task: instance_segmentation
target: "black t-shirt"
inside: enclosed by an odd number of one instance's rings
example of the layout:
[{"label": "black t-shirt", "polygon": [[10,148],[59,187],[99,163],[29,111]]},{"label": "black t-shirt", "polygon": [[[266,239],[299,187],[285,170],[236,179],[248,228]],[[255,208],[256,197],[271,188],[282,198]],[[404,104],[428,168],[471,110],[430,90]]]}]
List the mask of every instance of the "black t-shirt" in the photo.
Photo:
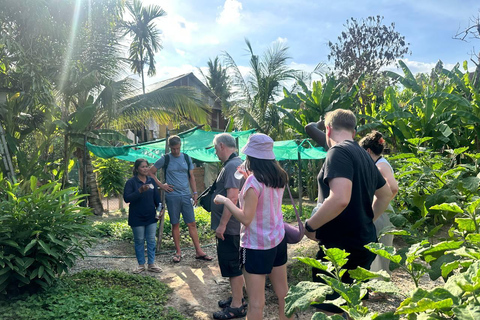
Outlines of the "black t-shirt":
[{"label": "black t-shirt", "polygon": [[328,150],[325,162],[318,176],[319,187],[323,200],[329,196],[330,189],[328,184],[329,179],[338,178],[346,178],[352,181],[352,190],[350,202],[341,214],[317,230],[316,235],[327,248],[337,247],[350,252],[367,250],[362,247],[368,243],[377,241],[375,227],[373,223],[373,211],[372,206],[374,194],[376,190],[384,186],[386,182],[372,160],[368,153],[354,141],[345,140]]}]

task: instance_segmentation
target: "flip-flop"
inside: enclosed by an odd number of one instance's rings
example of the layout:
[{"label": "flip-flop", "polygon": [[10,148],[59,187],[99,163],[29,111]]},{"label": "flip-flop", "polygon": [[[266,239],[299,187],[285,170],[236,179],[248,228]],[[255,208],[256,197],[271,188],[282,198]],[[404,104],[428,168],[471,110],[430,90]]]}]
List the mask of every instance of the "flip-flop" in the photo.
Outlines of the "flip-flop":
[{"label": "flip-flop", "polygon": [[172,259],[174,263],[178,263],[181,262],[182,258],[182,256],[180,255],[174,255]]},{"label": "flip-flop", "polygon": [[206,254],[204,255],[195,257],[195,259],[200,260],[208,261],[212,261],[214,259]]}]

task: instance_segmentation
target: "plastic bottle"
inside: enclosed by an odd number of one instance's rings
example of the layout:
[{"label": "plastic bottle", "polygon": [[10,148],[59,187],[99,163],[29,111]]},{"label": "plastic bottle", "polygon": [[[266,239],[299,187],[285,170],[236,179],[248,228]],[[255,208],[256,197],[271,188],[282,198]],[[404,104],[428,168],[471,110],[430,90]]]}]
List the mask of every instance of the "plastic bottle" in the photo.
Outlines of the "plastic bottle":
[{"label": "plastic bottle", "polygon": [[[243,162],[239,167],[236,172],[235,171],[234,177],[239,180],[243,178],[244,177],[243,173],[244,171],[245,173],[245,162]],[[241,172],[242,170],[243,172]]]},{"label": "plastic bottle", "polygon": [[159,219],[160,219],[161,215],[161,212],[163,208],[161,201],[156,209],[156,218]]}]

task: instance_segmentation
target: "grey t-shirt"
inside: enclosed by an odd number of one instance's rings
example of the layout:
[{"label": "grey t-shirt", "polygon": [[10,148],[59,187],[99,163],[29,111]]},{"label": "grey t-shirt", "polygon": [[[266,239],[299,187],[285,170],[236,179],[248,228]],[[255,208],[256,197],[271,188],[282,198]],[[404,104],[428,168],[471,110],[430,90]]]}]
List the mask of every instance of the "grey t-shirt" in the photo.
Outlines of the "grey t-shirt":
[{"label": "grey t-shirt", "polygon": [[[185,157],[183,153],[180,153],[179,157],[174,157],[170,152],[169,156],[170,160],[166,172],[166,183],[173,186],[173,191],[169,193],[166,193],[167,196],[172,195],[187,195],[191,194],[189,184],[189,170],[193,170],[193,164],[191,159],[188,155],[189,161],[189,166],[185,160]],[[165,155],[155,162],[154,166],[159,170],[163,170],[163,166],[165,162]]]},{"label": "grey t-shirt", "polygon": [[[238,166],[241,165],[242,161],[239,157],[234,157],[227,162],[222,169],[217,177],[215,190],[212,198],[212,202],[211,206],[212,210],[211,215],[211,227],[214,231],[218,226],[220,222],[224,207],[223,205],[218,205],[213,202],[213,200],[218,193],[224,196],[228,195],[227,194],[227,189],[235,188],[240,190],[244,182],[244,179],[239,180],[234,177],[234,173],[235,173]],[[225,231],[225,234],[232,235],[240,235],[240,222],[232,216],[227,224]]]}]

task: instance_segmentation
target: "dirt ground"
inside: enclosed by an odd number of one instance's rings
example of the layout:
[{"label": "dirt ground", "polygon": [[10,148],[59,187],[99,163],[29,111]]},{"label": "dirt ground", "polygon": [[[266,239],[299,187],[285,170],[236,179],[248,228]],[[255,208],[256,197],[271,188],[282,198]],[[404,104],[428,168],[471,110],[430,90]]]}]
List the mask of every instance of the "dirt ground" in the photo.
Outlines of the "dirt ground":
[{"label": "dirt ground", "polygon": [[[152,276],[167,284],[173,291],[168,304],[179,311],[184,315],[192,319],[213,319],[212,313],[220,310],[217,304],[218,300],[225,299],[231,295],[228,279],[222,277],[216,260],[216,250],[214,244],[203,247],[204,251],[215,259],[210,262],[195,260],[195,250],[189,248],[182,251],[183,257],[181,263],[173,263],[172,258],[173,252],[161,252],[156,258],[156,262],[164,271],[158,274],[147,272],[141,273],[146,276]],[[77,272],[87,269],[119,270],[129,272],[135,268],[137,264],[134,255],[133,244],[126,242],[113,242],[103,241],[88,250],[89,257],[78,261],[71,272]],[[266,306],[263,319],[273,320],[278,318],[278,306],[276,296],[267,280],[266,291]],[[301,243],[294,245],[289,245],[289,263],[292,263],[291,258],[298,255],[299,250],[304,252],[306,246],[316,247],[314,243],[305,238]],[[295,319],[310,319],[315,311],[311,310],[299,313]],[[109,256],[107,257],[94,257],[96,256]]]},{"label": "dirt ground", "polygon": [[[212,313],[219,310],[217,302],[230,296],[230,286],[228,280],[222,277],[216,260],[216,251],[214,243],[203,246],[204,251],[215,259],[210,262],[196,260],[194,248],[187,248],[182,251],[183,257],[181,263],[172,263],[173,251],[160,251],[156,258],[156,262],[164,271],[158,274],[147,272],[141,273],[145,276],[152,276],[165,283],[173,289],[168,305],[174,308],[190,319],[213,319]],[[87,269],[119,270],[129,272],[136,267],[133,243],[103,240],[88,250],[88,256],[83,260],[79,260],[71,271],[76,272]],[[414,287],[413,283],[407,274],[397,269],[392,273],[392,281],[400,290],[403,296],[388,295],[374,301],[369,300],[364,303],[370,310],[380,312],[393,311]],[[304,237],[300,243],[293,245],[288,245],[288,277],[302,268],[291,268],[296,263],[301,263],[291,258],[298,256],[308,256],[313,257],[318,247],[316,243]],[[266,305],[263,319],[270,320],[278,319],[278,306],[276,297],[271,286],[267,280],[266,289]],[[314,308],[296,314],[294,319],[310,319],[315,312]],[[430,288],[438,284],[431,281],[425,276],[420,285],[425,288]],[[310,275],[302,275],[309,279]]]}]

